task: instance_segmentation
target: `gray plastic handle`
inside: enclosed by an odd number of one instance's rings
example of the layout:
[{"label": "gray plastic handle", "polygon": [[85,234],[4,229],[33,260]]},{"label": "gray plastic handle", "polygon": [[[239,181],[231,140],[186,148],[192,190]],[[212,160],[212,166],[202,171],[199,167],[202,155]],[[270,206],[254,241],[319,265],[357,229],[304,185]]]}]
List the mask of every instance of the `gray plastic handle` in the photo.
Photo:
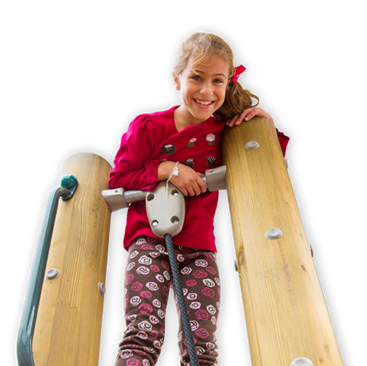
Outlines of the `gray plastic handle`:
[{"label": "gray plastic handle", "polygon": [[[102,191],[102,195],[109,206],[112,212],[128,207],[131,203],[144,201],[146,199],[146,195],[151,191],[147,191],[135,190],[127,191],[123,188],[117,188],[119,189],[114,189]],[[206,182],[209,192],[226,189],[225,179],[226,173],[226,166],[224,165],[217,168],[205,171],[205,175],[202,179]]]},{"label": "gray plastic handle", "polygon": [[146,196],[146,210],[149,223],[153,232],[157,237],[164,238],[167,233],[172,236],[175,236],[182,230],[185,217],[185,197],[174,185],[169,182],[166,188],[166,182],[161,182],[157,188],[153,192],[149,192]]}]

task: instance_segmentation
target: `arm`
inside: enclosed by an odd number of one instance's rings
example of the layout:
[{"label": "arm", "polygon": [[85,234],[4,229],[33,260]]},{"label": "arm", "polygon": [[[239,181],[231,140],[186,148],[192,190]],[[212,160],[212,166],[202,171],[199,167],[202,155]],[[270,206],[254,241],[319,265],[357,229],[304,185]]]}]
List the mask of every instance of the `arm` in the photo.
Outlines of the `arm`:
[{"label": "arm", "polygon": [[250,107],[245,109],[244,109],[242,113],[238,115],[235,115],[234,117],[227,121],[227,126],[232,127],[235,125],[239,125],[243,120],[248,121],[252,118],[256,116],[262,117],[267,119],[274,127],[275,128],[274,122],[270,114],[260,108],[256,107]]},{"label": "arm", "polygon": [[[162,162],[158,159],[154,158],[153,152],[156,147],[157,142],[153,124],[148,115],[143,115],[137,117],[130,125],[128,131],[122,136],[120,148],[117,152],[114,162],[115,168],[111,171],[109,183],[110,189],[123,187],[126,190],[151,190],[155,188],[158,182],[169,178],[176,163],[175,161],[166,161]],[[191,196],[198,195],[206,191],[206,184],[199,174],[189,167],[178,163],[179,175],[171,177],[171,181],[185,196],[189,195]]]},{"label": "arm", "polygon": [[155,137],[153,125],[148,115],[143,115],[135,118],[129,126],[128,131],[121,137],[121,144],[114,161],[115,166],[110,175],[109,185],[111,189],[123,187],[127,190],[138,189],[149,190],[155,186],[157,182],[157,174],[160,161],[152,157],[152,152],[155,145]]},{"label": "arm", "polygon": [[243,120],[248,121],[252,118],[256,116],[262,117],[267,119],[273,126],[276,130],[278,137],[279,142],[284,156],[285,156],[287,146],[290,138],[283,133],[278,131],[270,114],[260,108],[256,107],[250,107],[245,109],[244,109],[242,113],[233,117],[233,118],[227,121],[227,126],[232,127],[235,125],[239,125]]},{"label": "arm", "polygon": [[[200,195],[201,193],[205,193],[207,189],[206,184],[202,178],[200,173],[196,172],[191,168],[183,164],[178,164],[178,170],[179,172],[177,176],[173,175],[170,180],[185,196],[191,196]],[[172,161],[165,161],[160,164],[158,170],[158,179],[159,181],[168,179],[170,176],[176,163]]]}]

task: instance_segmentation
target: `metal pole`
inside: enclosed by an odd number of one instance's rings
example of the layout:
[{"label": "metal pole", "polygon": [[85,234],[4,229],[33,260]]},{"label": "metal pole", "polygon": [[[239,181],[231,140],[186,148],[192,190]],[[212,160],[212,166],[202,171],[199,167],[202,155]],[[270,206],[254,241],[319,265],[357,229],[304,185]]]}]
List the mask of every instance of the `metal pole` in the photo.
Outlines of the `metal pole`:
[{"label": "metal pole", "polygon": [[32,347],[32,343],[37,314],[39,305],[43,281],[45,275],[45,271],[55,220],[60,197],[64,198],[64,200],[72,198],[78,183],[75,177],[69,175],[62,178],[61,186],[53,189],[50,193],[45,210],[44,217],[37,246],[32,268],[27,292],[18,335],[17,348],[17,354],[19,366],[34,366]]},{"label": "metal pole", "polygon": [[[65,160],[62,169],[62,174],[71,174],[78,179],[78,188],[73,196],[75,188],[69,179],[62,179],[61,186],[52,192],[46,208],[38,246],[36,252],[20,328],[17,347],[18,361],[20,366],[58,366],[63,365],[74,366],[78,365],[94,366],[98,365],[98,361],[102,321],[103,303],[105,288],[107,258],[111,211],[101,195],[101,191],[108,188],[108,178],[111,167],[107,161],[96,154],[81,153],[72,155]],[[60,196],[69,202],[58,202]]]}]

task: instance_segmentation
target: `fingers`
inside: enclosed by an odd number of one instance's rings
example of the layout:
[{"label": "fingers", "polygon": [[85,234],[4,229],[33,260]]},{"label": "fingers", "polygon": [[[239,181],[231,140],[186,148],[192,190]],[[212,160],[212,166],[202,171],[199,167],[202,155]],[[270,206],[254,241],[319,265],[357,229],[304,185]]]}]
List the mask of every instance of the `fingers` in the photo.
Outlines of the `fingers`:
[{"label": "fingers", "polygon": [[260,115],[262,111],[262,109],[256,107],[252,107],[245,109],[240,116],[242,117],[241,121],[237,120],[237,124],[240,124],[243,120],[248,121],[257,115]]},{"label": "fingers", "polygon": [[258,110],[252,108],[248,108],[243,111],[244,113],[242,114],[244,114],[243,118],[245,121],[249,121],[251,118],[255,117],[258,111]]},{"label": "fingers", "polygon": [[205,193],[206,189],[206,186],[204,181],[205,188],[203,188],[198,184],[192,184],[179,186],[175,186],[182,192],[184,196],[191,196],[191,197],[200,195],[201,193]]},{"label": "fingers", "polygon": [[244,118],[247,122],[248,121],[257,115],[260,115],[260,108],[253,107],[243,111],[248,113],[245,113]]},{"label": "fingers", "polygon": [[201,174],[196,172],[192,169],[186,166],[179,164],[179,175],[171,178],[171,182],[186,196],[197,196],[201,194],[201,193],[205,193],[207,189],[205,181],[201,178]]},{"label": "fingers", "polygon": [[196,180],[192,181],[186,183],[185,188],[187,192],[187,195],[191,196],[191,197],[200,195],[201,193],[205,193],[207,189],[205,181],[199,176],[197,176]]},{"label": "fingers", "polygon": [[229,127],[234,127],[232,126],[237,125],[242,122],[243,118],[241,120],[241,117],[243,113],[245,110],[239,115],[238,114],[233,117],[229,120],[227,121],[226,125]]},{"label": "fingers", "polygon": [[250,107],[245,109],[244,109],[241,114],[238,115],[238,114],[233,117],[229,120],[227,122],[227,126],[232,127],[239,124],[244,121],[248,121],[252,119],[253,117],[257,116],[266,118],[275,128],[274,122],[271,116],[266,112],[260,108],[256,107]]},{"label": "fingers", "polygon": [[197,173],[199,176],[199,180],[198,178],[197,182],[200,188],[201,193],[205,193],[207,189],[207,187],[206,183],[202,178],[203,174],[199,173]]},{"label": "fingers", "polygon": [[257,108],[255,107],[251,107],[243,110],[241,114],[238,114],[233,117],[229,120],[227,122],[227,126],[232,127],[236,125],[239,125],[243,120],[247,121],[254,117],[256,115],[256,111],[253,110]]}]

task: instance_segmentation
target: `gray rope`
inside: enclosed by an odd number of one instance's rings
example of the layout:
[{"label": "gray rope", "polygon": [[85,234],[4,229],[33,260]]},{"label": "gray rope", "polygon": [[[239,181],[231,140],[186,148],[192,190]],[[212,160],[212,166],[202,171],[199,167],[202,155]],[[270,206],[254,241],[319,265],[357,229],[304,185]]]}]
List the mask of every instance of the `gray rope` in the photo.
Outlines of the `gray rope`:
[{"label": "gray rope", "polygon": [[185,301],[183,293],[182,286],[177,264],[176,257],[173,246],[172,237],[170,234],[166,234],[165,237],[171,270],[178,300],[179,307],[181,314],[181,318],[188,349],[190,360],[191,366],[199,366],[198,358],[192,333],[188,315]]}]

